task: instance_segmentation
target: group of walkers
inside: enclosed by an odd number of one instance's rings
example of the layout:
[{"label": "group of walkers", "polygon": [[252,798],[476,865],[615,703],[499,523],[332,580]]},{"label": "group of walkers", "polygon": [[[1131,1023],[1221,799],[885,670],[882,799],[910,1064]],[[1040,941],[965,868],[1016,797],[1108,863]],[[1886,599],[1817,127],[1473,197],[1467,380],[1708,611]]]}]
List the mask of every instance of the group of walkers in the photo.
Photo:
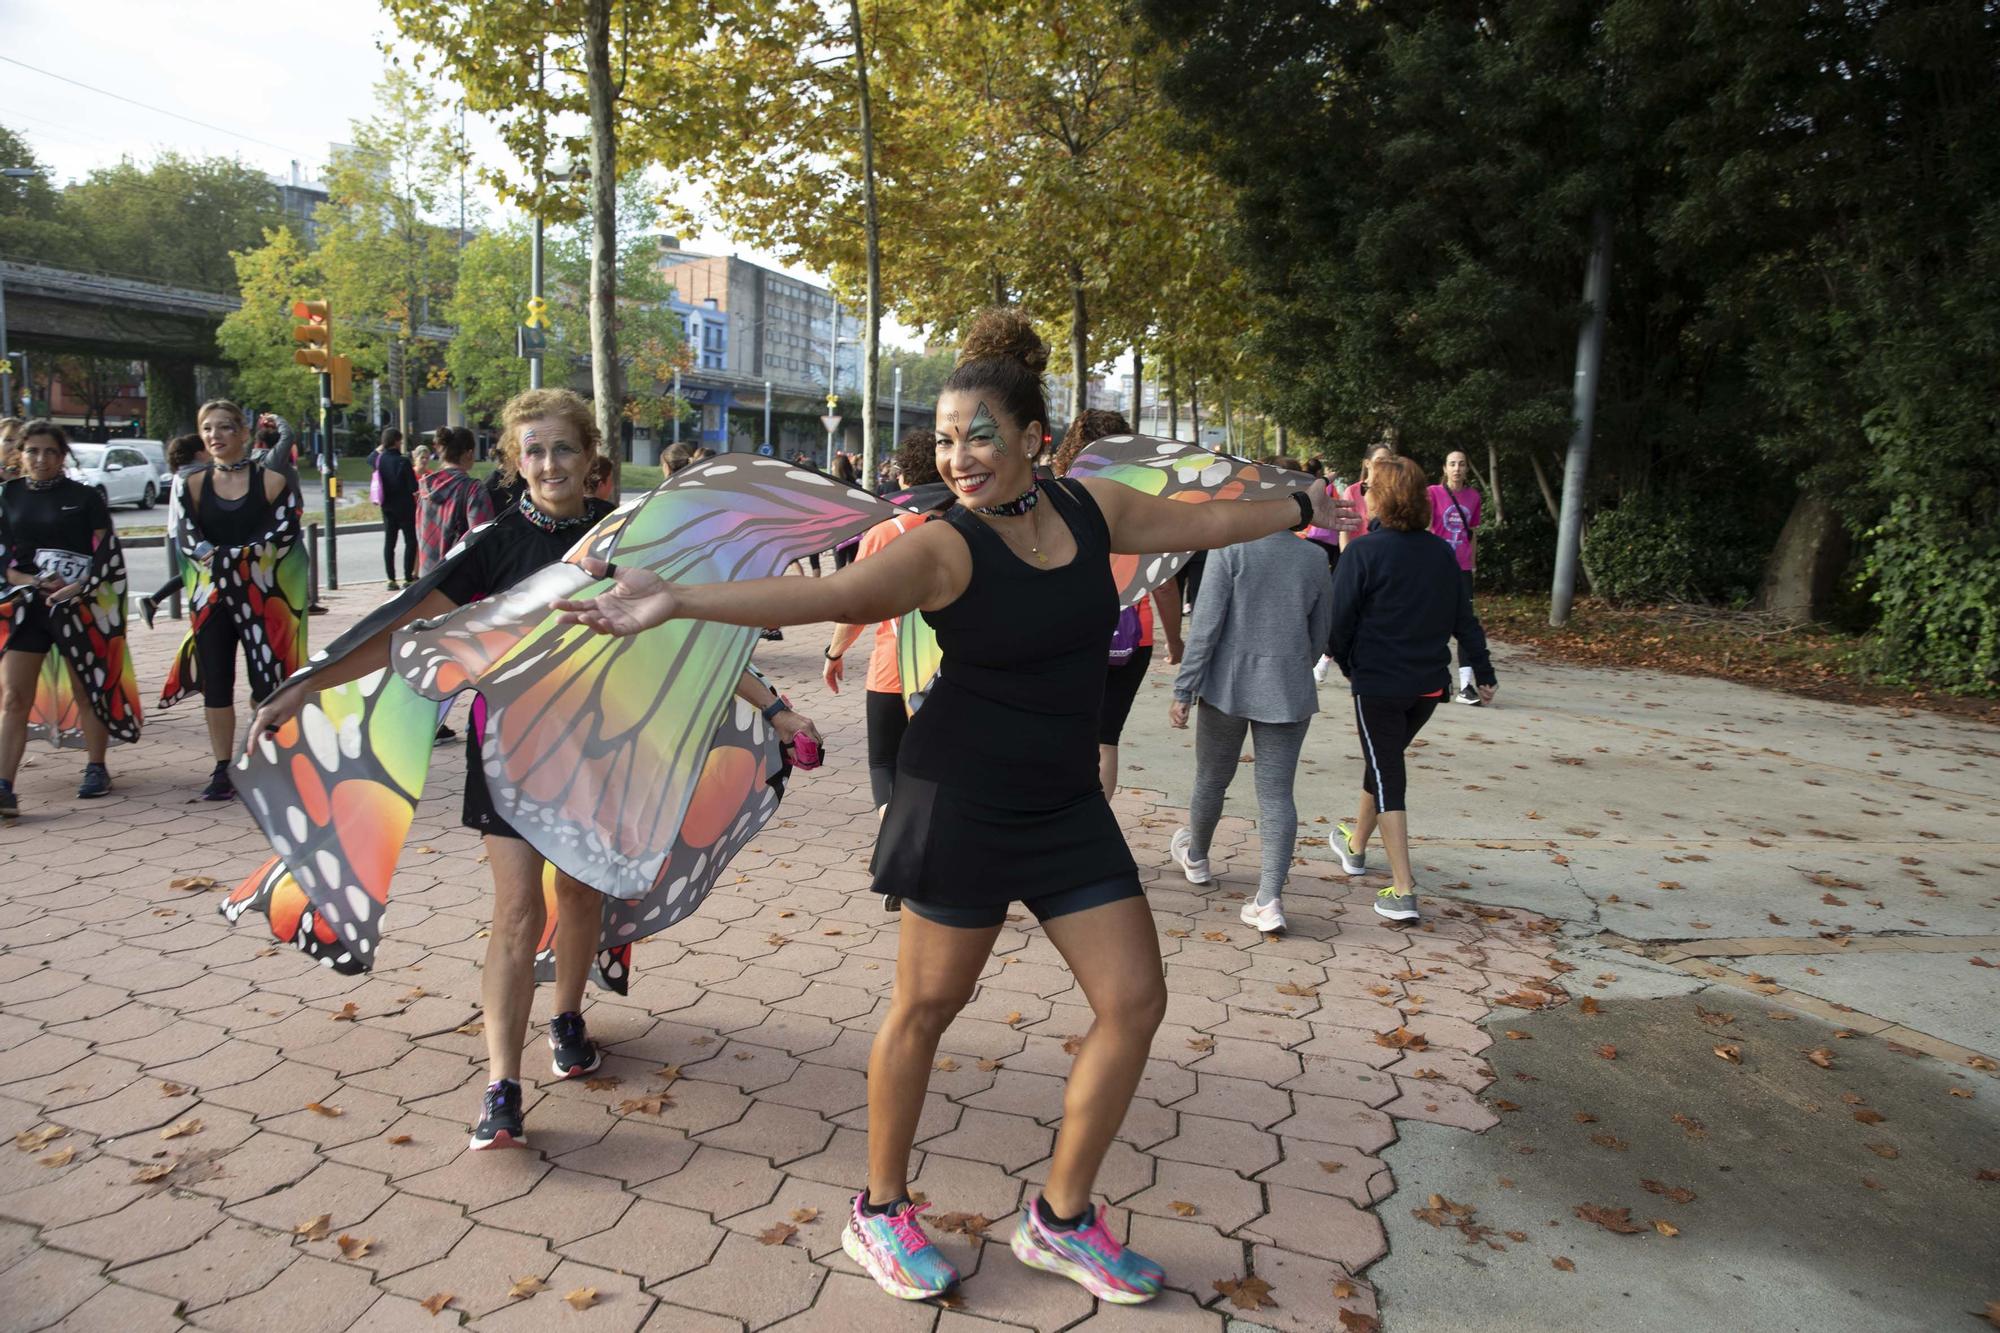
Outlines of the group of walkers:
[{"label": "group of walkers", "polygon": [[[677,620],[766,629],[833,623],[822,678],[838,694],[850,649],[874,626],[865,690],[870,786],[879,826],[870,866],[874,890],[900,911],[895,984],[868,1059],[868,1177],[845,1219],[843,1249],[889,1293],[910,1300],[945,1293],[960,1275],[925,1232],[909,1183],[911,1156],[939,1043],[975,988],[1011,909],[1024,905],[1075,975],[1094,1017],[1072,1063],[1048,1175],[1010,1239],[1022,1263],[1075,1280],[1106,1302],[1139,1303],[1159,1294],[1164,1270],[1114,1237],[1093,1197],[1096,1177],[1138,1085],[1167,1000],[1159,943],[1138,869],[1113,812],[1120,737],[1160,639],[1176,666],[1170,723],[1196,726],[1195,794],[1171,855],[1192,883],[1210,882],[1210,843],[1247,734],[1253,741],[1264,853],[1261,882],[1242,919],[1263,932],[1285,929],[1282,898],[1297,822],[1292,785],[1316,700],[1314,664],[1324,653],[1350,680],[1364,769],[1356,819],[1342,822],[1333,850],[1356,876],[1379,829],[1394,879],[1375,909],[1395,921],[1419,917],[1408,853],[1402,750],[1452,689],[1447,640],[1455,635],[1478,694],[1490,700],[1494,677],[1453,544],[1432,535],[1433,499],[1415,462],[1372,458],[1363,491],[1342,497],[1321,478],[1268,498],[1179,503],[1070,466],[1095,439],[1130,432],[1114,413],[1085,413],[1041,472],[1048,348],[1022,314],[1000,307],[975,318],[937,402],[935,426],[898,441],[893,483],[910,508],[865,532],[827,575],[673,584],[649,570],[573,556],[597,582],[552,604],[564,623],[604,636],[634,636]],[[193,618],[161,703],[200,692],[217,763],[204,797],[230,796],[236,657],[244,657],[256,712],[243,748],[291,731],[312,696],[388,667],[397,631],[503,594],[559,559],[610,513],[613,478],[587,402],[564,389],[519,394],[502,412],[499,482],[481,484],[464,472],[470,438],[440,431],[428,474],[387,436],[376,459],[392,590],[397,536],[407,550],[400,595],[286,683],[305,662],[303,613],[282,592],[301,517],[296,480],[250,459],[244,414],[226,401],[202,406],[199,458],[180,476],[176,548],[188,565]],[[460,819],[484,838],[495,898],[482,983],[490,1078],[470,1147],[525,1146],[520,1056],[532,1012],[536,949],[555,910],[552,1073],[583,1078],[603,1060],[582,1013],[606,893],[555,868],[501,814],[474,709]],[[20,589],[3,660],[0,753],[7,813],[27,710],[16,702],[77,599],[122,574],[108,514],[61,479],[66,441],[40,422],[27,439],[29,476],[4,488],[7,581]],[[1214,552],[1185,624],[1183,587],[1171,581],[1121,610],[1113,557]],[[915,611],[934,633],[942,662],[913,713],[895,649]],[[819,732],[753,669],[733,685],[787,746]],[[99,772],[112,716],[92,702],[81,734]],[[1479,512],[1460,475],[1451,496],[1468,549]],[[670,456],[672,476],[698,462]]]}]

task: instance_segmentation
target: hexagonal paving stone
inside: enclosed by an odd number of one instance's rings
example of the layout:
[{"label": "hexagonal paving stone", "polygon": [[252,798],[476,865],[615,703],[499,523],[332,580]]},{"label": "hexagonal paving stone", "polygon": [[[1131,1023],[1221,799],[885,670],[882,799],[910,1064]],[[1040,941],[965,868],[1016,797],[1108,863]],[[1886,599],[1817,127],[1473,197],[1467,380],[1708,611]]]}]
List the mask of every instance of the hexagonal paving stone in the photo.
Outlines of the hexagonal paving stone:
[{"label": "hexagonal paving stone", "polygon": [[648,1288],[663,1300],[744,1320],[753,1327],[762,1327],[811,1307],[824,1274],[803,1249],[793,1245],[765,1245],[748,1236],[733,1233],[725,1239],[711,1261],[687,1274]]},{"label": "hexagonal paving stone", "polygon": [[594,1265],[634,1272],[648,1287],[709,1264],[727,1233],[699,1212],[642,1199],[634,1202],[614,1227],[559,1247],[566,1257]]}]

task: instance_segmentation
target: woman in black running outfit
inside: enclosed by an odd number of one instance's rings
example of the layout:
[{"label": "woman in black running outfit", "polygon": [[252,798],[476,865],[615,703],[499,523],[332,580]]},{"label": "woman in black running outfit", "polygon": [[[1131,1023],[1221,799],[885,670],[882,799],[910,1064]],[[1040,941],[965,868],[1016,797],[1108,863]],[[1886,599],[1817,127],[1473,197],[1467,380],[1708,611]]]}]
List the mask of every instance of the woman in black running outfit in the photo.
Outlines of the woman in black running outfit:
[{"label": "woman in black running outfit", "polygon": [[163,708],[194,692],[201,694],[214,765],[200,800],[231,800],[235,793],[228,769],[235,752],[235,682],[239,646],[244,659],[253,706],[262,702],[305,658],[303,607],[289,604],[303,590],[284,587],[284,580],[297,569],[286,565],[301,539],[302,502],[283,473],[257,465],[249,455],[250,434],[242,408],[227,400],[212,400],[198,409],[197,429],[211,462],[185,476],[178,530],[169,535],[182,559],[194,567],[189,626],[162,693]]},{"label": "woman in black running outfit", "polygon": [[[0,567],[6,582],[0,598],[0,817],[13,818],[19,811],[13,785],[23,757],[38,688],[44,681],[50,652],[56,652],[67,677],[65,695],[84,704],[73,711],[87,760],[78,797],[102,797],[112,790],[105,757],[110,739],[136,740],[140,721],[124,634],[124,570],[107,504],[99,490],[64,474],[71,453],[65,431],[47,420],[35,420],[19,431],[26,475],[0,485]],[[58,706],[35,720],[37,727],[60,731],[47,737],[56,744],[77,744]]]},{"label": "woman in black running outfit", "polygon": [[1104,1300],[1138,1303],[1159,1293],[1162,1270],[1114,1240],[1090,1202],[1095,1176],[1136,1088],[1166,1001],[1157,937],[1135,866],[1099,780],[1096,741],[1117,597],[1108,556],[1222,547],[1317,521],[1337,527],[1340,508],[1321,487],[1282,500],[1175,504],[1102,479],[1036,481],[1030,464],[1044,437],[1046,347],[1020,313],[994,309],[976,319],[936,405],[936,459],[959,504],[876,553],[821,581],[784,577],[714,585],[670,585],[644,569],[619,570],[607,594],[558,604],[570,620],[607,633],[632,633],[680,616],[748,626],[876,622],[921,608],[938,635],[943,667],[903,740],[898,775],[873,858],[874,890],[904,899],[893,1001],[874,1041],[868,1073],[870,1180],[851,1210],[843,1246],[889,1293],[912,1300],[944,1291],[958,1274],[923,1234],[907,1191],[908,1160],[939,1040],[976,985],[1012,902],[1025,902],[1076,975],[1096,1017],[1073,1063],[1048,1179],[1012,1241],[1022,1262],[1074,1278]]}]

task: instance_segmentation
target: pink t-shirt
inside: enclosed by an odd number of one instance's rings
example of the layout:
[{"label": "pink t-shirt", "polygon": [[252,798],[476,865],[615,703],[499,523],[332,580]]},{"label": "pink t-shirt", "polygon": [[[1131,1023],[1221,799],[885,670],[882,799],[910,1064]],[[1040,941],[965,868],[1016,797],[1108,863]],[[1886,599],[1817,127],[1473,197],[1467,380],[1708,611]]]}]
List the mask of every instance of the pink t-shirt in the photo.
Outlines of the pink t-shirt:
[{"label": "pink t-shirt", "polygon": [[1343,550],[1351,541],[1366,535],[1368,530],[1367,525],[1369,520],[1367,503],[1361,482],[1357,481],[1349,484],[1342,494],[1354,507],[1358,525],[1353,531],[1345,531],[1340,534],[1340,543]]},{"label": "pink t-shirt", "polygon": [[1469,488],[1453,491],[1443,484],[1433,484],[1428,489],[1431,512],[1430,531],[1451,545],[1461,570],[1472,571],[1474,556],[1473,533],[1481,525],[1481,497],[1478,491]]}]

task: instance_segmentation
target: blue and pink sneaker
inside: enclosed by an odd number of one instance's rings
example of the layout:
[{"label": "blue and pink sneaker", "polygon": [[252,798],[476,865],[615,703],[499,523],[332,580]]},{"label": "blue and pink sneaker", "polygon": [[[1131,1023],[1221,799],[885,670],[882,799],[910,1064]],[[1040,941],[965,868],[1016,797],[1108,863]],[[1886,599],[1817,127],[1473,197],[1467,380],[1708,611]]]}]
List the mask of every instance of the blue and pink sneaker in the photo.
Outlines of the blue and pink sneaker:
[{"label": "blue and pink sneaker", "polygon": [[1030,1267],[1072,1278],[1101,1300],[1122,1304],[1140,1304],[1155,1298],[1163,1287],[1164,1271],[1159,1264],[1121,1245],[1108,1231],[1101,1211],[1092,1206],[1083,1224],[1073,1229],[1052,1228],[1042,1221],[1037,1203],[1031,1201],[1024,1209],[1010,1246],[1016,1258]]},{"label": "blue and pink sneaker", "polygon": [[866,1194],[856,1196],[842,1239],[843,1251],[889,1293],[904,1300],[922,1300],[943,1294],[960,1280],[960,1273],[948,1262],[924,1232],[916,1218],[929,1204],[906,1204],[895,1212],[868,1215],[861,1206]]}]

